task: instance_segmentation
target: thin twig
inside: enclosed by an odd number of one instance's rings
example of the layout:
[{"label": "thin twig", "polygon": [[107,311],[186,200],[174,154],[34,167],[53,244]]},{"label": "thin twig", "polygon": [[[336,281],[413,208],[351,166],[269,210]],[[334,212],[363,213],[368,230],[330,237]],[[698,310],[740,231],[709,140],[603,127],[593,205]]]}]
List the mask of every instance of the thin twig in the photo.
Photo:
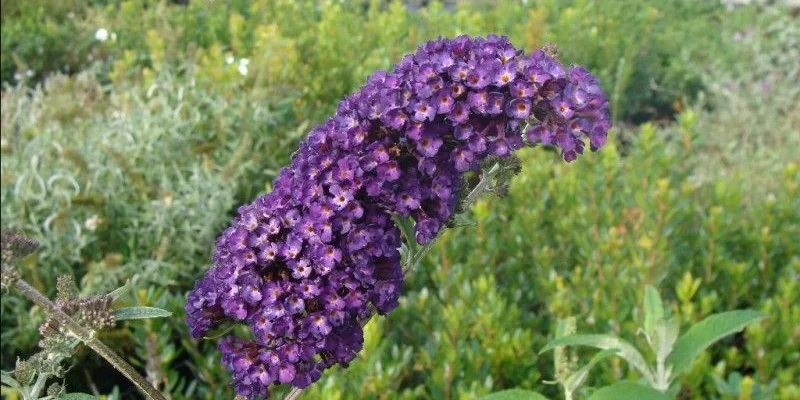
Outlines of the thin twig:
[{"label": "thin twig", "polygon": [[298,398],[301,393],[305,390],[303,389],[298,388],[294,387],[287,395],[284,399],[285,400],[294,400]]},{"label": "thin twig", "polygon": [[14,285],[27,297],[45,310],[48,314],[54,318],[74,336],[96,352],[105,359],[116,369],[121,373],[148,397],[154,400],[167,400],[159,391],[154,388],[129,364],[110,348],[96,338],[95,332],[87,329],[79,324],[35,288],[22,279],[17,279]]},{"label": "thin twig", "polygon": [[475,203],[480,196],[485,193],[492,183],[496,174],[500,169],[500,163],[495,163],[486,171],[482,175],[480,180],[470,192],[467,196],[464,201],[465,208],[470,206]]}]

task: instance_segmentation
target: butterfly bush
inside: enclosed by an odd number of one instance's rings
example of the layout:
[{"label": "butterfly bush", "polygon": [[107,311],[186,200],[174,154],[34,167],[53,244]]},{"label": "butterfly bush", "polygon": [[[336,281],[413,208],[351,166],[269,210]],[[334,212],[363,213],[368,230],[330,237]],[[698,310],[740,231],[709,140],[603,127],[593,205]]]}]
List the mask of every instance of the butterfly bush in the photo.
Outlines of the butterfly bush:
[{"label": "butterfly bush", "polygon": [[392,218],[396,216],[413,218],[415,239],[420,244],[430,243],[453,215],[460,200],[463,174],[480,169],[481,161],[490,156],[505,157],[526,145],[542,144],[559,148],[563,159],[570,162],[585,151],[584,136],[593,151],[603,145],[610,125],[608,103],[595,77],[578,65],[566,68],[543,50],[527,54],[513,47],[506,37],[490,36],[484,38],[463,36],[426,42],[413,54],[405,56],[391,72],[375,71],[360,90],[341,101],[334,116],[313,130],[273,183],[273,191],[238,209],[238,215],[217,240],[212,266],[189,293],[185,309],[192,336],[202,337],[221,320],[229,319],[248,324],[253,338],[224,337],[219,344],[223,362],[232,373],[236,393],[248,398],[267,396],[270,385],[282,383],[304,388],[319,379],[324,370],[335,365],[348,366],[363,346],[362,323],[374,313],[385,314],[397,307],[403,280],[400,255],[401,233]]}]

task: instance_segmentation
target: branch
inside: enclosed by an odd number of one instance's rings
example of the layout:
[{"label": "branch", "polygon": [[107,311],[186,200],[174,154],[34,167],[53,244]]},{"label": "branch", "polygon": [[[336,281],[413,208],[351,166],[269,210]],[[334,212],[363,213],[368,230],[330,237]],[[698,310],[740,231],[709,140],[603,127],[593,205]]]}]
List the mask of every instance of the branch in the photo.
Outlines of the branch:
[{"label": "branch", "polygon": [[96,338],[94,332],[80,325],[35,288],[22,279],[17,279],[14,284],[25,296],[44,309],[48,314],[54,318],[74,336],[96,352],[105,359],[116,369],[121,373],[148,397],[154,400],[167,400],[159,391],[154,388],[129,364],[110,348]]}]

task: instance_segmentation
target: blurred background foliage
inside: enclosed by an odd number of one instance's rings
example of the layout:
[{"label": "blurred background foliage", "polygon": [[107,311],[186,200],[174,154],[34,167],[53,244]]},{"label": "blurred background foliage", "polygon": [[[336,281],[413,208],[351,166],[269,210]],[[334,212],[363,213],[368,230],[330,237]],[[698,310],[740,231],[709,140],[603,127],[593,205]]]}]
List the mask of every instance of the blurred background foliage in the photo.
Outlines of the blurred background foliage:
[{"label": "blurred background foliage", "polygon": [[[173,399],[227,399],[233,395],[213,341],[191,341],[182,320],[184,295],[209,264],[214,240],[238,206],[263,192],[309,129],[331,114],[340,98],[358,88],[373,70],[387,68],[420,43],[437,36],[505,34],[528,51],[554,42],[563,62],[583,64],[598,75],[610,97],[616,125],[608,148],[567,166],[551,151],[532,149],[523,151],[524,169],[504,198],[482,201],[469,212],[473,224],[447,233],[408,281],[400,309],[368,325],[365,350],[349,369],[330,371],[302,397],[306,399],[469,399],[507,387],[531,388],[554,395],[550,355],[535,356],[553,334],[556,319],[576,315],[580,331],[635,336],[644,284],[655,284],[684,324],[695,322],[712,312],[754,307],[771,317],[703,355],[684,380],[680,399],[799,399],[800,391],[800,167],[796,153],[800,145],[800,25],[797,8],[785,2],[538,0],[516,1],[386,1],[206,0],[172,1],[132,0],[2,0],[2,218],[4,226],[22,229],[42,243],[41,251],[25,260],[22,274],[41,290],[52,294],[56,275],[69,271],[80,277],[87,293],[112,289],[130,278],[137,289],[131,301],[172,310],[175,318],[122,325],[100,337],[128,357]],[[12,296],[2,296],[2,369],[13,369],[15,359],[35,351],[42,311]],[[65,379],[68,390],[132,399],[139,395],[92,353],[82,350]],[[633,374],[612,357],[593,372],[589,384],[601,386]]]}]

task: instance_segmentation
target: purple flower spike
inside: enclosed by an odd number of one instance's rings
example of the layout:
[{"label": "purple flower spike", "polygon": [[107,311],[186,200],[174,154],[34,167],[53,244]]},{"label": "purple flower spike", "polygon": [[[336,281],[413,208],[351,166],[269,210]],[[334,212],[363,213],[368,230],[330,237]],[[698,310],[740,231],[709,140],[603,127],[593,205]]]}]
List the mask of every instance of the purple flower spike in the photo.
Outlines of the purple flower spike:
[{"label": "purple flower spike", "polygon": [[413,55],[405,56],[392,70],[373,73],[362,88],[342,101],[335,115],[314,129],[273,183],[273,190],[238,210],[238,215],[217,240],[212,266],[189,293],[185,307],[192,337],[202,337],[225,318],[244,322],[253,330],[253,341],[227,335],[219,344],[223,363],[231,372],[235,392],[249,399],[268,396],[270,386],[283,383],[303,388],[318,380],[324,370],[335,365],[348,366],[363,346],[362,322],[374,311],[384,315],[396,308],[404,280],[400,259],[401,233],[391,217],[404,216],[414,219],[415,240],[422,245],[433,241],[453,216],[460,201],[463,174],[477,169],[488,155],[506,156],[527,144],[556,146],[565,161],[572,161],[584,152],[586,138],[592,151],[604,145],[610,125],[608,102],[596,78],[580,66],[565,67],[541,50],[528,54],[514,48],[505,37],[491,35],[487,38],[462,36],[454,39],[438,39],[421,45]]}]

